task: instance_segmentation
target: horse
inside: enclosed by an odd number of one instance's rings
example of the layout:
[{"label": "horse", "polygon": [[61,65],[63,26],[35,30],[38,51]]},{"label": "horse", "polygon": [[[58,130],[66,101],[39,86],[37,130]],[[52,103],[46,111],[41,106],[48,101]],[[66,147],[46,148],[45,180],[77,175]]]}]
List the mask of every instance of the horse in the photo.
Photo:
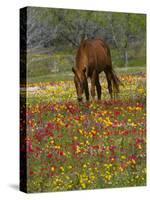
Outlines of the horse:
[{"label": "horse", "polygon": [[96,39],[91,39],[81,40],[80,45],[77,51],[75,60],[76,66],[71,68],[74,74],[74,80],[77,96],[78,102],[82,102],[83,97],[83,93],[85,92],[85,96],[87,101],[89,101],[89,93],[88,80],[86,79],[90,78],[91,83],[91,87],[90,91],[93,101],[95,98],[95,85],[96,87],[98,100],[101,100],[101,85],[99,79],[99,75],[102,71],[103,72],[105,73],[108,85],[108,89],[110,96],[111,99],[113,99],[113,92],[119,93],[119,86],[121,82],[117,76],[112,66],[111,55],[110,50],[108,45],[105,41],[100,38],[94,38]]}]

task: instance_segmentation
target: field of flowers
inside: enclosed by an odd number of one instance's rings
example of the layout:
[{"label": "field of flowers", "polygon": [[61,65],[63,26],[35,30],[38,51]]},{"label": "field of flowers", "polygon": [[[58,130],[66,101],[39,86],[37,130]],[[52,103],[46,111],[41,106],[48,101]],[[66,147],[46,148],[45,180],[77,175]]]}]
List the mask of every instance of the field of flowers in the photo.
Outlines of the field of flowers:
[{"label": "field of flowers", "polygon": [[[56,191],[90,189],[134,186],[141,186],[146,185],[146,94],[146,74],[140,73],[121,74],[120,78],[124,84],[117,100],[113,101],[109,100],[109,96],[105,79],[102,76],[102,101],[96,101],[87,103],[85,102],[79,105],[76,99],[76,94],[73,81],[58,81],[27,84],[27,136],[26,140],[27,144],[27,192],[39,192]],[[24,95],[24,90],[22,89],[20,94]],[[21,151],[24,152],[24,146],[22,146]]]}]

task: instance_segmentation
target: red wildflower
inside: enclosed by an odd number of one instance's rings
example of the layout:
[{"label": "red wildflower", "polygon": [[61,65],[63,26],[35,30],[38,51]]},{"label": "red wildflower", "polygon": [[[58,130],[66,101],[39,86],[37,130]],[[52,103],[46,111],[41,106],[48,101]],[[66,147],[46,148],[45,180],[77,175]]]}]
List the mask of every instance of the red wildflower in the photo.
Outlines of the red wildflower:
[{"label": "red wildflower", "polygon": [[48,128],[53,129],[54,129],[54,124],[53,124],[50,122],[48,122],[47,125]]},{"label": "red wildflower", "polygon": [[59,152],[60,155],[64,155],[64,152],[62,151]]},{"label": "red wildflower", "polygon": [[28,153],[34,152],[33,149],[32,142],[33,141],[29,140],[27,142],[27,152],[30,152]]},{"label": "red wildflower", "polygon": [[29,173],[30,175],[31,177],[34,173],[31,169]]},{"label": "red wildflower", "polygon": [[120,115],[120,112],[119,111],[115,111],[115,115]]},{"label": "red wildflower", "polygon": [[47,156],[49,158],[53,157],[52,156],[52,153],[48,153]]}]

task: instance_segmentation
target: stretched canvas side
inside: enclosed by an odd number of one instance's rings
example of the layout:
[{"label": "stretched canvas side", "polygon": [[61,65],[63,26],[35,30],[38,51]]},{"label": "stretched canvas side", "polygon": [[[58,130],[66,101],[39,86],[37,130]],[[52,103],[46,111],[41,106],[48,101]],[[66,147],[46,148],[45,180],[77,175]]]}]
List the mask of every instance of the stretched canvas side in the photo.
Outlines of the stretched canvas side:
[{"label": "stretched canvas side", "polygon": [[26,95],[26,91],[27,75],[26,71],[27,57],[27,8],[24,8],[20,9],[20,190],[24,192],[27,192],[27,150],[26,152],[27,146],[26,140],[27,136],[27,132],[26,115],[26,100],[27,102]]}]

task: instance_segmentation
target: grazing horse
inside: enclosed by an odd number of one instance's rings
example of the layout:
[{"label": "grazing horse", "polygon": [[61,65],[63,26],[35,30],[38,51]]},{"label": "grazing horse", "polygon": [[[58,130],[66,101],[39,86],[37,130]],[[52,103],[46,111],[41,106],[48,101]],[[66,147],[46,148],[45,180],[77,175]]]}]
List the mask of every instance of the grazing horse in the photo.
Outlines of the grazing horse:
[{"label": "grazing horse", "polygon": [[[82,96],[85,91],[86,100],[88,101],[89,99],[89,91],[87,78],[90,78],[91,82],[91,95],[94,100],[95,97],[95,87],[96,85],[97,94],[99,101],[101,98],[101,87],[99,79],[99,75],[103,70],[105,74],[108,84],[108,89],[111,99],[113,98],[113,90],[115,90],[117,94],[119,91],[119,86],[121,82],[120,81],[116,75],[112,67],[112,64],[110,50],[108,46],[103,40],[98,38],[99,39],[90,39],[82,40],[80,45],[77,51],[76,58],[76,67],[73,67],[72,70],[74,73],[74,81],[76,89],[77,94],[77,98],[79,102],[82,101]],[[113,84],[113,88],[112,90],[112,86]]]}]

